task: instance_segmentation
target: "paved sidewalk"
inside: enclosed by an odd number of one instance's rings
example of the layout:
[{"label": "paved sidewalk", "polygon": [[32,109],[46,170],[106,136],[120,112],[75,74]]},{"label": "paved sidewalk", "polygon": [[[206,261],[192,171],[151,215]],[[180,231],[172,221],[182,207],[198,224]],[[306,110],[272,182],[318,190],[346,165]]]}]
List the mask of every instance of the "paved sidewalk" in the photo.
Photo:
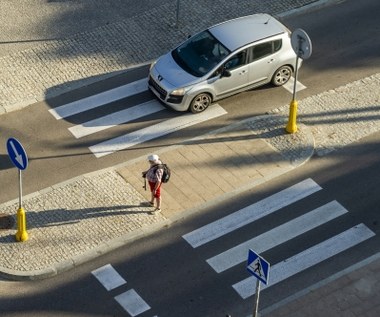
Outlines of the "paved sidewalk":
[{"label": "paved sidewalk", "polygon": [[313,287],[295,294],[279,303],[261,311],[261,316],[280,317],[354,317],[359,316],[364,317],[376,317],[380,316],[380,252],[373,256],[346,269],[322,281]]}]

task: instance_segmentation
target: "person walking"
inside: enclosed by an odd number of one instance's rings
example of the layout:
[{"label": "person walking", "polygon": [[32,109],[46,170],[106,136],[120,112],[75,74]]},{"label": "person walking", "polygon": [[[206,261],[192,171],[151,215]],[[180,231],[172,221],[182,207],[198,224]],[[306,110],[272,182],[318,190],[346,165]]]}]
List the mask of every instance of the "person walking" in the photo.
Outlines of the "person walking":
[{"label": "person walking", "polygon": [[154,154],[148,156],[148,160],[150,165],[149,169],[141,173],[148,181],[151,193],[151,198],[149,204],[153,207],[155,206],[154,214],[161,212],[161,186],[162,182],[163,170],[162,163],[158,155]]}]

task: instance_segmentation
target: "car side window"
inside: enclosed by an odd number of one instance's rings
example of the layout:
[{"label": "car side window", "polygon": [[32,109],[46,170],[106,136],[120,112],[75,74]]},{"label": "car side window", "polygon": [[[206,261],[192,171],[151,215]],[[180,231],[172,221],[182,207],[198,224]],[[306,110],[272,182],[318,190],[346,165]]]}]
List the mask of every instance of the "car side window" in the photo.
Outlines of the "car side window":
[{"label": "car side window", "polygon": [[256,45],[252,48],[252,61],[255,61],[271,54],[272,54],[273,50],[272,41],[270,42],[268,42]]},{"label": "car side window", "polygon": [[280,39],[278,40],[273,41],[273,51],[276,52],[280,50],[282,46],[282,40]]},{"label": "car side window", "polygon": [[232,70],[241,66],[245,65],[247,60],[247,50],[244,50],[239,52],[230,58],[224,65],[224,69],[228,70]]},{"label": "car side window", "polygon": [[256,45],[252,47],[252,56],[251,60],[252,62],[258,60],[262,58],[270,55],[280,50],[282,46],[282,40],[280,39]]}]

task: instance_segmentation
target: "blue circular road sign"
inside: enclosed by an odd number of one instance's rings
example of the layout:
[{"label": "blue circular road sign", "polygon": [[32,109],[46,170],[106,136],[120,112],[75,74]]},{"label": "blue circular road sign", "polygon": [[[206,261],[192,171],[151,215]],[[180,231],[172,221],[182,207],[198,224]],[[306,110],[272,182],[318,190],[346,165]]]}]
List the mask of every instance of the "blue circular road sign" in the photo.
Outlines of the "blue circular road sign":
[{"label": "blue circular road sign", "polygon": [[7,149],[9,157],[13,163],[17,168],[21,170],[25,170],[27,168],[28,164],[28,160],[27,155],[23,147],[19,141],[17,139],[13,138],[9,138],[7,141]]}]

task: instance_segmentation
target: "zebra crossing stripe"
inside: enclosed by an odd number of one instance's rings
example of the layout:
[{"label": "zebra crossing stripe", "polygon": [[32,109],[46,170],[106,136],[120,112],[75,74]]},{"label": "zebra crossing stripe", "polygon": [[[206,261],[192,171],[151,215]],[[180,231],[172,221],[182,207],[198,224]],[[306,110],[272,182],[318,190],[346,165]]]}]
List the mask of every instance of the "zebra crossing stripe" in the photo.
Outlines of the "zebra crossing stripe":
[{"label": "zebra crossing stripe", "polygon": [[214,104],[205,111],[198,114],[184,114],[177,117],[159,123],[146,128],[135,131],[89,147],[89,148],[97,158],[105,156],[117,151],[123,150],[144,142],[160,137],[205,121],[218,117],[227,113],[222,107],[217,104]]},{"label": "zebra crossing stripe", "polygon": [[[283,89],[284,87],[288,92],[293,93],[294,83],[294,77],[291,77],[287,83],[283,85]],[[303,84],[298,81],[297,80],[296,91],[298,92],[307,88],[307,87],[303,85]]]},{"label": "zebra crossing stripe", "polygon": [[198,247],[246,225],[272,213],[288,205],[306,197],[322,189],[320,186],[311,179],[307,179],[303,181],[285,189],[256,203],[246,207],[240,210],[206,225],[182,236],[193,248]]},{"label": "zebra crossing stripe", "polygon": [[72,102],[49,110],[50,113],[58,120],[95,108],[99,106],[137,94],[146,91],[148,88],[147,80],[148,79],[144,78],[116,88],[100,93],[78,100]]},{"label": "zebra crossing stripe", "polygon": [[116,112],[110,114],[69,128],[69,130],[76,138],[80,138],[115,126],[124,123],[152,114],[165,109],[158,100],[153,100]]},{"label": "zebra crossing stripe", "polygon": [[[66,104],[49,110],[50,113],[58,120],[95,108],[100,106],[106,104],[140,93],[147,91],[148,87],[146,78],[141,79],[116,88],[87,97]],[[293,92],[294,78],[292,77],[283,87],[291,93]],[[303,90],[307,87],[297,81],[297,91]]]},{"label": "zebra crossing stripe", "polygon": [[[262,289],[272,286],[327,259],[356,245],[376,235],[373,232],[363,224],[360,224],[343,232],[312,247],[271,267],[270,279],[268,285],[262,285]],[[232,285],[232,286],[241,297],[245,299],[255,294],[256,278],[252,276]]]},{"label": "zebra crossing stripe", "polygon": [[348,211],[336,201],[331,202],[318,208],[275,228],[230,249],[211,258],[206,260],[213,269],[218,273],[222,272],[247,260],[247,250],[251,249],[260,254],[261,253],[283,243],[325,223],[333,219],[342,215]]},{"label": "zebra crossing stripe", "polygon": [[91,272],[105,288],[109,291],[118,287],[124,284],[126,284],[126,282],[114,268],[109,264],[106,265],[95,270]]},{"label": "zebra crossing stripe", "polygon": [[150,309],[151,307],[144,301],[142,297],[138,295],[136,291],[133,289],[131,289],[113,298],[133,317],[136,316]]}]

